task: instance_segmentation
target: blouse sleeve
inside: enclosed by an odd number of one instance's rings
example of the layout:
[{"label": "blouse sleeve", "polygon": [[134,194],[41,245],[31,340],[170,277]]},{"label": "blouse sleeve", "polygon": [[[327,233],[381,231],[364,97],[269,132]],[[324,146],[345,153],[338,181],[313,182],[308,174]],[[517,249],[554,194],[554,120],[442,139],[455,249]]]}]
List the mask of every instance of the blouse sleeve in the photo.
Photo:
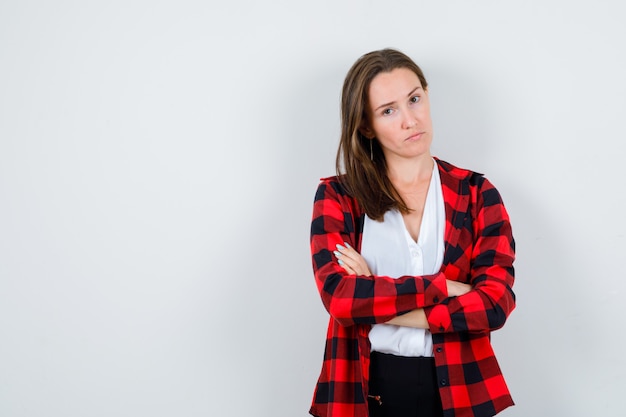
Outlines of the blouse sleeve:
[{"label": "blouse sleeve", "polygon": [[399,315],[415,309],[431,306],[447,298],[446,278],[442,273],[426,276],[406,276],[395,279],[384,276],[364,276],[350,275],[340,266],[333,254],[337,244],[349,243],[356,248],[360,248],[356,236],[356,222],[360,216],[354,200],[348,196],[343,188],[336,180],[326,179],[319,186],[315,197],[312,220],[310,241],[313,267],[317,287],[324,305],[330,315],[342,325],[383,323]]},{"label": "blouse sleeve", "polygon": [[437,305],[429,306],[425,309],[431,332],[436,333],[475,331],[490,331],[502,327],[515,306],[515,296],[512,290],[514,278],[515,243],[512,234],[510,220],[499,193],[491,183],[482,176],[474,192],[475,205],[473,225],[474,231],[474,242],[471,252],[470,283],[473,289],[465,295],[447,298]]}]

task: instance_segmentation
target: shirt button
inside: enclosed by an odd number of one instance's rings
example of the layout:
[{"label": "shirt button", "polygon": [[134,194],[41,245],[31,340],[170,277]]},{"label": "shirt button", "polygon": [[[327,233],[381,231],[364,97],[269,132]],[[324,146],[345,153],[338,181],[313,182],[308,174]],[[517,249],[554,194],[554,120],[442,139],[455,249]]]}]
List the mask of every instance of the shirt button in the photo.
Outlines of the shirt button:
[{"label": "shirt button", "polygon": [[433,299],[434,304],[435,303],[439,303],[439,297],[435,296]]},{"label": "shirt button", "polygon": [[436,350],[437,353],[440,353],[444,350],[440,347],[438,347]]},{"label": "shirt button", "polygon": [[443,379],[440,381],[440,383],[442,386],[446,386],[447,384],[447,380]]}]

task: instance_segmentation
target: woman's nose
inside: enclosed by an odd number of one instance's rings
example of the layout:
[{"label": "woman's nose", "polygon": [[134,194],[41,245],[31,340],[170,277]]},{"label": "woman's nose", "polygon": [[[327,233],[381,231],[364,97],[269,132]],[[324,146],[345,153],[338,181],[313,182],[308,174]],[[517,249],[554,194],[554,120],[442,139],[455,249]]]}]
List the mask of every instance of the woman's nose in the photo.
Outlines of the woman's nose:
[{"label": "woman's nose", "polygon": [[404,116],[403,125],[404,128],[407,129],[413,128],[417,123],[415,116],[410,112],[406,112]]}]

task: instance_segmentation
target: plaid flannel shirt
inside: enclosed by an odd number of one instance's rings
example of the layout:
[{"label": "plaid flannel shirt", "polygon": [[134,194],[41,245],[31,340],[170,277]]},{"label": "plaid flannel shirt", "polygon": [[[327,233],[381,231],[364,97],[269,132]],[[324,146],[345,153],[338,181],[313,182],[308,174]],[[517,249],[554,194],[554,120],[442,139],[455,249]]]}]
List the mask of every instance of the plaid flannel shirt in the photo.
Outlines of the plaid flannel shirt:
[{"label": "plaid flannel shirt", "polygon": [[[490,332],[501,327],[515,306],[515,296],[512,290],[514,279],[514,242],[508,215],[498,192],[490,182],[480,174],[458,168],[436,159],[440,171],[446,215],[444,260],[440,273],[424,276],[406,276],[395,279],[383,276],[356,276],[347,274],[332,255],[336,244],[347,242],[360,251],[364,214],[354,199],[348,195],[336,177],[322,179],[315,197],[310,241],[315,280],[323,302],[330,315],[322,370],[315,391],[310,414],[321,417],[368,417],[367,401],[370,352],[368,333],[373,323],[382,323],[414,309],[424,308],[433,338],[433,351],[439,388],[445,417],[493,416],[513,403],[490,343]],[[472,284],[472,291],[462,296],[448,298],[446,278]]]}]

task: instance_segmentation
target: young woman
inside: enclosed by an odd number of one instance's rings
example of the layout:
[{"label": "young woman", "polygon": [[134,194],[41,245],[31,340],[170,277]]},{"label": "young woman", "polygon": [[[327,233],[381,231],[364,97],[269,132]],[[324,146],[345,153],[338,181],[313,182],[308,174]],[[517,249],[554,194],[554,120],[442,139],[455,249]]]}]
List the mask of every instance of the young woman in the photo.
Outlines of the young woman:
[{"label": "young woman", "polygon": [[459,168],[431,156],[430,147],[433,138],[428,87],[422,71],[409,57],[393,49],[370,52],[356,61],[345,78],[342,95],[342,130],[337,159],[338,176],[323,179],[316,192],[311,230],[311,248],[316,284],[330,317],[324,361],[309,413],[321,417],[493,416],[513,403],[490,344],[490,332],[503,326],[514,305],[514,245],[509,218],[498,192],[483,175]]}]

